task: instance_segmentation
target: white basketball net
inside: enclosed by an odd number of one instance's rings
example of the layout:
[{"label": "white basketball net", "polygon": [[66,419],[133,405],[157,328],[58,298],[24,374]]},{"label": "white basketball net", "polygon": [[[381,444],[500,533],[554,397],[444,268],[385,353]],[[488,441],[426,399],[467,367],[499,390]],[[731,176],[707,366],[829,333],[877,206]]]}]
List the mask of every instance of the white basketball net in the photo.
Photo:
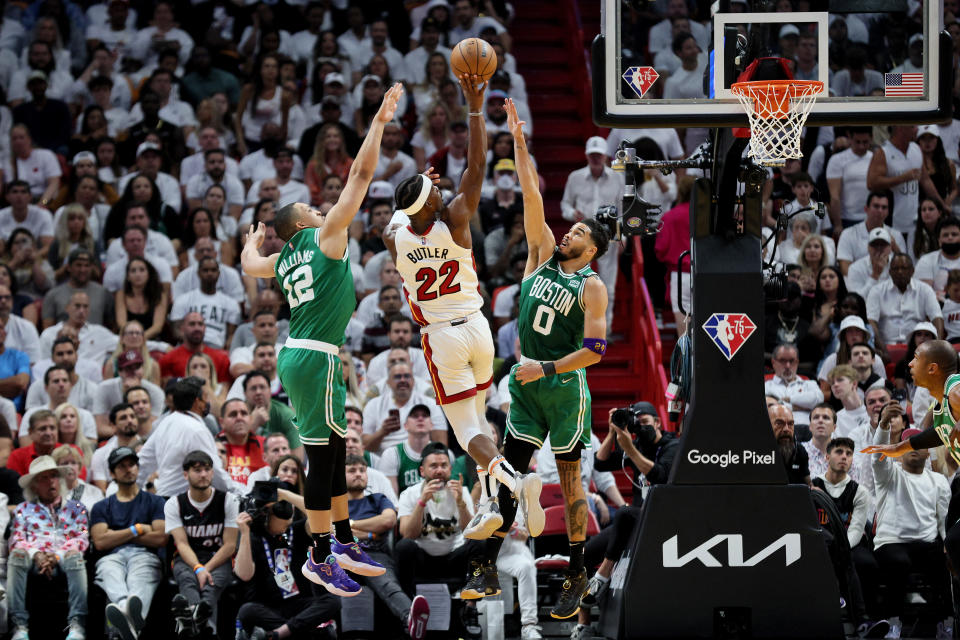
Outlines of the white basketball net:
[{"label": "white basketball net", "polygon": [[737,96],[747,113],[751,132],[748,155],[758,164],[766,166],[782,166],[787,159],[799,159],[803,155],[800,149],[802,129],[817,97],[823,88],[823,83],[818,81],[761,81],[734,83],[730,90]]}]

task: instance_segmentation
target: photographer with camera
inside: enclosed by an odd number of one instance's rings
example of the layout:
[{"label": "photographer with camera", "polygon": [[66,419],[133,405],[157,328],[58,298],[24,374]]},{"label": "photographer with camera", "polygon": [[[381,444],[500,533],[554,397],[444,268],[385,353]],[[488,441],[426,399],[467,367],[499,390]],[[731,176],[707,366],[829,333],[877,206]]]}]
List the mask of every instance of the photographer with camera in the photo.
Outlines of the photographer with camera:
[{"label": "photographer with camera", "polygon": [[245,498],[236,520],[239,531],[239,545],[234,564],[234,572],[241,581],[248,584],[248,591],[237,615],[245,637],[274,638],[308,638],[321,625],[337,616],[340,607],[338,598],[317,587],[297,570],[306,561],[311,541],[305,518],[294,519],[295,512],[292,503],[278,500],[276,482],[256,482],[250,495]]},{"label": "photographer with camera", "polygon": [[647,485],[665,484],[680,446],[680,440],[672,433],[663,431],[658,412],[652,403],[639,401],[627,408],[614,409],[610,411],[608,434],[595,454],[595,469],[599,471],[625,470],[629,465],[633,470],[633,505],[618,509],[611,525],[587,541],[585,548],[585,566],[599,566],[595,575],[589,582],[581,602],[578,623],[570,637],[579,637],[586,633],[590,618],[590,607],[595,606],[607,588],[614,565],[625,549],[638,522],[643,498],[640,476]]}]

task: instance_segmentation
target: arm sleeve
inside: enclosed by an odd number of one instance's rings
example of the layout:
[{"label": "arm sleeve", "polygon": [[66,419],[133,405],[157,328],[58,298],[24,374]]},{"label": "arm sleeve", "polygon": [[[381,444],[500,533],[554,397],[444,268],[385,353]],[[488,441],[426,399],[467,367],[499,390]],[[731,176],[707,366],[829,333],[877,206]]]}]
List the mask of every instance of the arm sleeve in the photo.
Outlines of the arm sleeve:
[{"label": "arm sleeve", "polygon": [[914,450],[918,450],[935,448],[943,444],[934,427],[931,427],[919,434],[914,435],[910,437],[910,443]]}]

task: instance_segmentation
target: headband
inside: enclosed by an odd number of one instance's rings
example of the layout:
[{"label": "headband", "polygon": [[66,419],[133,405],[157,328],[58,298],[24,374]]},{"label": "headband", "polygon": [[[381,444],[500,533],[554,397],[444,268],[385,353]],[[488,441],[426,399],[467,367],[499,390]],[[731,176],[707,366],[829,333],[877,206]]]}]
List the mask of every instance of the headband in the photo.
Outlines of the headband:
[{"label": "headband", "polygon": [[430,194],[433,185],[431,180],[426,175],[420,174],[421,182],[421,189],[417,199],[409,206],[399,210],[409,216],[415,214],[420,211],[426,202]]}]

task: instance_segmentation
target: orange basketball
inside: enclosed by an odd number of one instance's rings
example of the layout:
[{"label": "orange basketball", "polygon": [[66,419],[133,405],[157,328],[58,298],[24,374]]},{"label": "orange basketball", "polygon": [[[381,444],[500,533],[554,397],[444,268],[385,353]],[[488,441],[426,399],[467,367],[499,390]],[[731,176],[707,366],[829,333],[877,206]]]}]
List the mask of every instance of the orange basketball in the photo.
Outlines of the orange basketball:
[{"label": "orange basketball", "polygon": [[487,42],[479,38],[468,38],[458,43],[451,52],[450,59],[451,68],[457,77],[463,74],[476,74],[485,82],[493,75],[497,68],[497,56],[492,46]]}]

